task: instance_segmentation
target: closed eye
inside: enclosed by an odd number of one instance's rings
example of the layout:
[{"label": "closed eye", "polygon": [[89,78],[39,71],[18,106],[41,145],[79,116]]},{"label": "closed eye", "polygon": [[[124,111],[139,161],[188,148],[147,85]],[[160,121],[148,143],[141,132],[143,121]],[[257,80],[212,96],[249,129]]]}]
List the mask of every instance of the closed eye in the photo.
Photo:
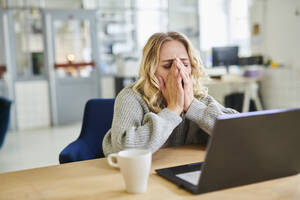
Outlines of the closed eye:
[{"label": "closed eye", "polygon": [[184,66],[187,67],[190,65],[186,63],[185,64],[184,62]]},{"label": "closed eye", "polygon": [[171,67],[171,63],[170,65],[164,65],[163,68],[168,69],[172,68]]}]

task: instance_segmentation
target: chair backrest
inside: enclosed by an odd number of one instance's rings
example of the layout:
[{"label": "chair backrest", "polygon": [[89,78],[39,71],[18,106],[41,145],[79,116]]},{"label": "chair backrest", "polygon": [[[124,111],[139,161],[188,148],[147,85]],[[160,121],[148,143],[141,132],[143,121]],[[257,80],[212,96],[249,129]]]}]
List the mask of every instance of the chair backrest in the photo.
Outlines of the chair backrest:
[{"label": "chair backrest", "polygon": [[99,157],[104,157],[102,149],[102,142],[103,138],[106,133],[111,127],[113,117],[114,103],[115,99],[92,99],[87,102],[85,107],[82,127],[81,132],[79,138],[85,141],[85,142],[89,147],[92,152]]},{"label": "chair backrest", "polygon": [[8,130],[10,114],[11,100],[8,99],[4,97],[0,97],[0,149],[4,141],[7,130]]}]

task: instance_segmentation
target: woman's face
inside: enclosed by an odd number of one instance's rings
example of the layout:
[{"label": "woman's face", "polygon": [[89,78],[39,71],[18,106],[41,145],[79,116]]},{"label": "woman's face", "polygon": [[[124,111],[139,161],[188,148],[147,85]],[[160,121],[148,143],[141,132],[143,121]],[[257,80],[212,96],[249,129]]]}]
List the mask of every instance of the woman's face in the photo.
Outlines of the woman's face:
[{"label": "woman's face", "polygon": [[159,55],[159,63],[155,73],[156,78],[161,77],[162,77],[165,83],[169,72],[172,65],[173,60],[177,57],[180,59],[183,64],[187,69],[189,74],[191,74],[191,66],[189,57],[186,49],[183,43],[180,42],[175,40],[171,40],[173,41],[168,41],[164,43],[161,47]]}]

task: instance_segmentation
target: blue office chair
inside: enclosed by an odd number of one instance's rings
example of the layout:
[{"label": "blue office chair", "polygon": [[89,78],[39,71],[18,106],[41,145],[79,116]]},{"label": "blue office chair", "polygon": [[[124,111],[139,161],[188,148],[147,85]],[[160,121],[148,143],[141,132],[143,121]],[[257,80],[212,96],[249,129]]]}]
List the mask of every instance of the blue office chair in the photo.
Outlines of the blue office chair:
[{"label": "blue office chair", "polygon": [[0,149],[2,146],[4,141],[9,125],[10,113],[10,109],[12,101],[4,97],[0,97]]},{"label": "blue office chair", "polygon": [[65,163],[86,160],[105,157],[102,150],[102,142],[103,138],[106,133],[111,127],[113,116],[114,103],[115,99],[90,99],[86,104],[84,112],[83,121],[80,137],[63,149],[59,156],[59,160],[60,164]]}]

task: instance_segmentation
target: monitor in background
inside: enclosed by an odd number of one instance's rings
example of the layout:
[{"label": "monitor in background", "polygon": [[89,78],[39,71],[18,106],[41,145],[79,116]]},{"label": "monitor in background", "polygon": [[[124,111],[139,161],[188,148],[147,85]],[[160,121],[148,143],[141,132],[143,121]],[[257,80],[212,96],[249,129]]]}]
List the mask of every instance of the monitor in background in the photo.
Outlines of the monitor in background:
[{"label": "monitor in background", "polygon": [[212,65],[213,67],[218,66],[225,66],[228,74],[229,70],[229,66],[233,65],[237,65],[239,64],[238,53],[238,46],[226,46],[224,47],[213,47],[212,50],[212,61],[213,59]]}]

